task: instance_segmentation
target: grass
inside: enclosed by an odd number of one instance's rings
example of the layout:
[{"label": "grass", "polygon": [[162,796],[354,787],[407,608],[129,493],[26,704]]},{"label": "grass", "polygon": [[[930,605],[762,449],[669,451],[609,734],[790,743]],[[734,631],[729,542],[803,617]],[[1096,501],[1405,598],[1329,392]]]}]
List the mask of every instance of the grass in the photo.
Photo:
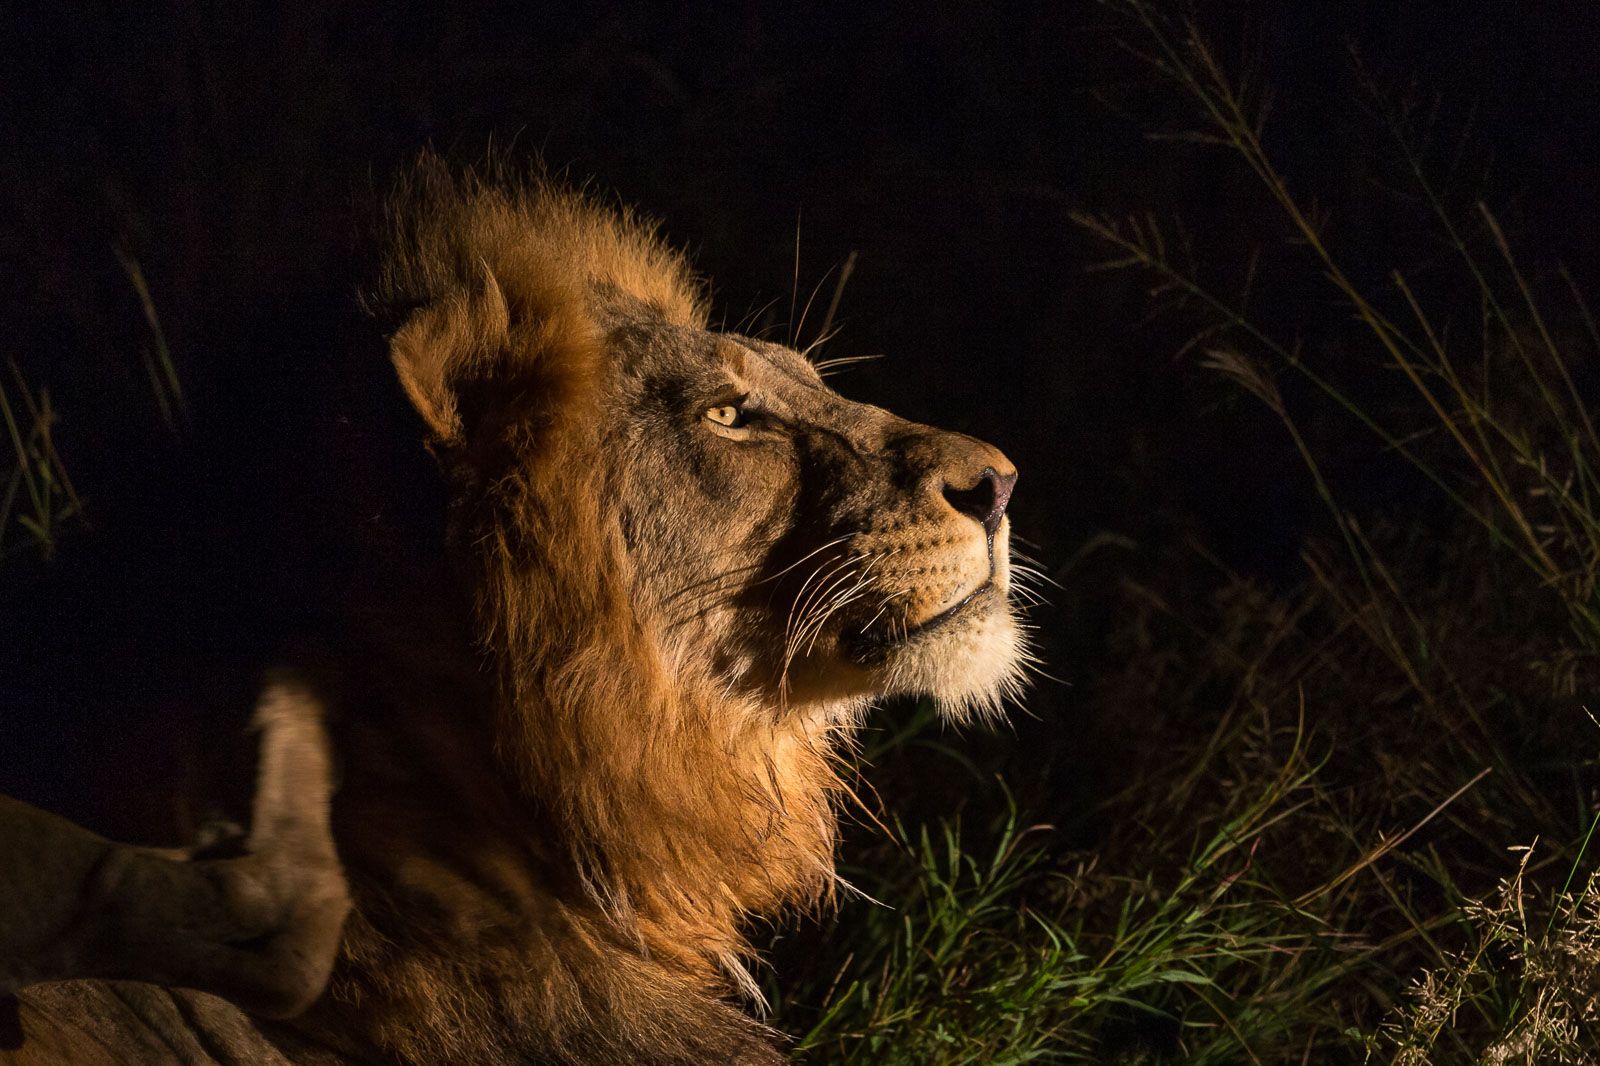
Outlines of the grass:
[{"label": "grass", "polygon": [[[906,834],[899,875],[866,885],[888,908],[853,904],[823,938],[839,948],[780,1014],[813,1062],[1255,1062],[1538,1063],[1600,1060],[1600,907],[1594,851],[1597,729],[1579,695],[1593,690],[1600,658],[1600,454],[1583,360],[1600,353],[1592,311],[1564,268],[1525,269],[1497,215],[1481,202],[1461,214],[1433,184],[1405,117],[1369,84],[1365,102],[1454,269],[1423,283],[1394,268],[1376,290],[1341,259],[1336,221],[1305,205],[1274,161],[1262,90],[1238,84],[1197,26],[1135,0],[1123,5],[1134,46],[1200,118],[1183,139],[1229,155],[1251,176],[1279,227],[1279,244],[1251,257],[1236,300],[1181,257],[1182,236],[1152,219],[1075,218],[1114,251],[1105,268],[1142,271],[1172,312],[1192,323],[1195,362],[1260,401],[1282,427],[1326,513],[1328,535],[1306,544],[1300,583],[1275,591],[1216,567],[1206,594],[1176,598],[1159,583],[1128,583],[1117,633],[1121,674],[1098,677],[1091,704],[1156,730],[1125,739],[1137,756],[1129,787],[1101,812],[1112,828],[1090,856],[1061,855],[1012,808],[990,836],[1000,847],[967,845],[953,822]],[[1322,427],[1339,418],[1372,441],[1374,463],[1403,469],[1421,486],[1414,509],[1355,514]],[[1336,346],[1276,330],[1248,311],[1266,255],[1274,275],[1307,279],[1349,316]],[[1170,566],[1192,570],[1200,549]]]},{"label": "grass", "polygon": [[[86,522],[83,504],[55,444],[54,431],[60,419],[47,387],[31,388],[15,360],[7,360],[10,388],[0,379],[0,410],[10,447],[10,462],[0,494],[0,559],[23,549],[35,550],[46,563],[54,558],[61,534],[73,524]],[[187,418],[186,398],[147,282],[137,258],[118,248],[116,258],[137,297],[155,349],[141,348],[140,355],[162,424],[169,430],[178,433]]]},{"label": "grass", "polygon": [[47,389],[31,390],[15,362],[8,363],[12,387],[10,391],[0,381],[0,415],[4,421],[11,450],[11,462],[0,495],[0,558],[26,547],[34,549],[47,560],[53,556],[63,528],[82,515],[82,505],[51,435],[58,420]]},{"label": "grass", "polygon": [[185,396],[155,304],[142,268],[136,257],[121,247],[114,251],[119,264],[138,298],[145,323],[149,330],[153,349],[141,346],[140,355],[152,396],[155,400],[162,423],[170,431],[176,433],[181,429],[187,417]]}]

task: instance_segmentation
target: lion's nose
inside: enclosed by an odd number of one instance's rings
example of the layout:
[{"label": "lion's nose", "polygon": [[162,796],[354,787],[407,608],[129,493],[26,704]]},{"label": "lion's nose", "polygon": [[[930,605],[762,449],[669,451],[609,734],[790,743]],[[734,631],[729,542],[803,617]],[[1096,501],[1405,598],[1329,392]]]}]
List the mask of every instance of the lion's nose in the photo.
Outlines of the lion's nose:
[{"label": "lion's nose", "polygon": [[999,526],[1016,480],[1015,472],[1000,474],[992,467],[985,467],[980,474],[978,482],[970,488],[959,489],[947,483],[943,491],[944,497],[957,511],[971,516],[980,522],[989,536],[993,537]]}]

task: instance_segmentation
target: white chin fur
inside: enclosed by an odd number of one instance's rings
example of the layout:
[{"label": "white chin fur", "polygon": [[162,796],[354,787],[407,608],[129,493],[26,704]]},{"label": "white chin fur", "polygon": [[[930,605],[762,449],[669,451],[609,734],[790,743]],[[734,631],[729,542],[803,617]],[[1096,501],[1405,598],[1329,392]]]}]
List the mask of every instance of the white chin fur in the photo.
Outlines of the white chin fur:
[{"label": "white chin fur", "polygon": [[885,695],[924,695],[932,698],[943,714],[958,721],[999,716],[1004,700],[1015,700],[1021,695],[1023,663],[1029,658],[1025,638],[1009,603],[1000,602],[975,617],[952,619],[950,624],[894,647],[877,667]]}]

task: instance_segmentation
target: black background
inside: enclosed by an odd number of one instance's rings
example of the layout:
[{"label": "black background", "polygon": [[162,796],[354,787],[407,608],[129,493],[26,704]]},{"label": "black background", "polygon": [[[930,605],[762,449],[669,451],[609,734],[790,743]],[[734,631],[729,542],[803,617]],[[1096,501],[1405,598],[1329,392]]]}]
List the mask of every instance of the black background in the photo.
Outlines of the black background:
[{"label": "black background", "polygon": [[[1049,671],[1074,685],[1040,681],[1011,731],[971,743],[1000,765],[1022,766],[1034,805],[1067,812],[1096,797],[1125,755],[1079,700],[1107,653],[1100,640],[1122,577],[1147,571],[1175,545],[1197,543],[1229,567],[1273,581],[1293,578],[1303,537],[1324,518],[1299,460],[1267,411],[1177,353],[1196,326],[1183,313],[1155,315],[1147,278],[1088,269],[1110,253],[1067,217],[1073,209],[1183,221],[1198,268],[1224,286],[1238,283],[1252,248],[1283,236],[1248,175],[1219,148],[1157,136],[1198,127],[1191,108],[1139,56],[1133,22],[1098,3],[852,4],[335,5],[155,0],[148,3],[7,4],[0,13],[0,352],[58,408],[57,444],[87,508],[50,563],[21,547],[0,563],[0,787],[120,830],[137,824],[81,804],[68,786],[90,771],[120,784],[156,773],[139,711],[197,666],[228,677],[205,698],[242,707],[257,661],[326,608],[319,600],[353,550],[342,535],[372,486],[430,477],[421,450],[392,443],[415,431],[354,296],[368,269],[362,219],[395,172],[428,146],[455,160],[532,157],[654,214],[709,278],[728,325],[785,339],[814,288],[820,294],[797,339],[813,341],[839,263],[857,253],[828,355],[885,354],[838,377],[841,392],[998,443],[1022,470],[1012,509],[1015,531],[1064,586],[1036,616]],[[1443,252],[1387,190],[1398,183],[1361,81],[1415,107],[1455,203],[1486,199],[1543,268],[1563,262],[1589,292],[1596,274],[1597,13],[1591,3],[1375,2],[1200,5],[1194,12],[1227,61],[1273,88],[1268,140],[1299,195],[1324,210],[1340,251],[1367,282],[1401,265],[1424,280]],[[1382,512],[1416,493],[1348,424],[1314,422],[1310,427],[1349,506]],[[1340,360],[1349,314],[1287,273],[1266,275],[1253,309],[1272,327]],[[115,249],[141,264],[187,396],[188,424],[175,434],[161,424],[139,354],[151,333]],[[363,461],[386,456],[384,470],[352,472],[328,428],[355,425]],[[1077,554],[1103,532],[1118,545]],[[1381,379],[1366,399],[1388,403]]]}]

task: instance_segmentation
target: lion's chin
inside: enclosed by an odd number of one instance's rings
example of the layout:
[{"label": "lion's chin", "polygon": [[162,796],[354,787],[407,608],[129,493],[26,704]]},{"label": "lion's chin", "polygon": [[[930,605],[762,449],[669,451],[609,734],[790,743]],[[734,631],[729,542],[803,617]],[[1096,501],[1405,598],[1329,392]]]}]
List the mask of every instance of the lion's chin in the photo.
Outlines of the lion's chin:
[{"label": "lion's chin", "polygon": [[956,720],[998,716],[1004,701],[1020,695],[1022,668],[1027,656],[1025,639],[1005,594],[992,583],[985,583],[958,603],[910,630],[892,636],[860,633],[845,637],[841,643],[846,655],[871,675],[876,694],[930,696],[943,713]]}]

